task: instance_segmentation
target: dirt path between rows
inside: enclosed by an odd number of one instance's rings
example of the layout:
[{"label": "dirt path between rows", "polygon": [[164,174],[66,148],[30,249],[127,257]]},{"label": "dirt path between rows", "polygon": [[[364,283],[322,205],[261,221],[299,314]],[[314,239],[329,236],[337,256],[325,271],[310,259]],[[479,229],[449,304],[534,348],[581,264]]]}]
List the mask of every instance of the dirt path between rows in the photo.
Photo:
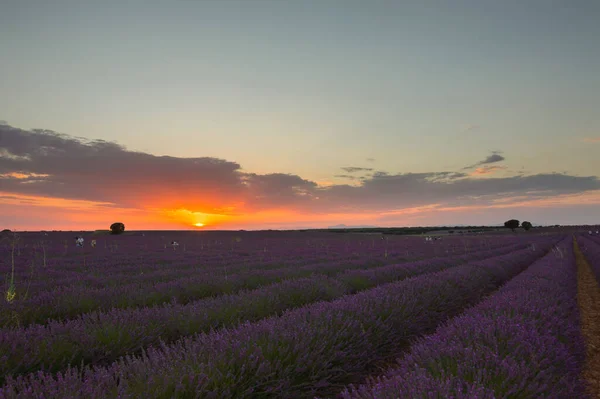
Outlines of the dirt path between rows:
[{"label": "dirt path between rows", "polygon": [[574,237],[573,242],[577,267],[578,289],[577,299],[581,315],[581,323],[582,331],[586,344],[586,360],[583,375],[587,383],[587,388],[590,395],[596,398],[600,398],[600,287],[585,257],[581,251]]}]

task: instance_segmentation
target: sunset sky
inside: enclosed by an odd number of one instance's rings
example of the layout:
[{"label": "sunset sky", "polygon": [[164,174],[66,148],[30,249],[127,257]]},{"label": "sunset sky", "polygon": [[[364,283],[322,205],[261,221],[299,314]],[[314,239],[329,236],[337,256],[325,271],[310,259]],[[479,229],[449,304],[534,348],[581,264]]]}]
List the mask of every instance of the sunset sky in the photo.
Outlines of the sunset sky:
[{"label": "sunset sky", "polygon": [[384,226],[499,224],[512,217],[538,224],[600,224],[600,1],[529,1],[275,0],[69,1],[25,0],[0,2],[0,229],[30,230],[49,229],[90,230],[107,228],[113,222],[122,221],[128,229],[188,229],[201,222],[205,229],[249,229],[326,227],[338,224]]}]

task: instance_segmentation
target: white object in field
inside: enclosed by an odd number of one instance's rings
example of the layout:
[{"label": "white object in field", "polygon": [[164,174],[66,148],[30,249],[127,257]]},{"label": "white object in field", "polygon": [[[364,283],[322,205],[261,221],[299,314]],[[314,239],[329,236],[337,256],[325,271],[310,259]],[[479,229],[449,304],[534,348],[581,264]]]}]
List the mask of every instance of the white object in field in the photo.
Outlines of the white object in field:
[{"label": "white object in field", "polygon": [[81,247],[83,246],[84,242],[84,241],[83,237],[76,237],[76,246]]},{"label": "white object in field", "polygon": [[172,241],[171,244],[174,248],[180,245],[179,244],[177,241],[176,241]]},{"label": "white object in field", "polygon": [[592,231],[589,231],[589,235],[592,235]]},{"label": "white object in field", "polygon": [[96,240],[91,240],[90,245],[93,247],[97,246],[96,245]]}]

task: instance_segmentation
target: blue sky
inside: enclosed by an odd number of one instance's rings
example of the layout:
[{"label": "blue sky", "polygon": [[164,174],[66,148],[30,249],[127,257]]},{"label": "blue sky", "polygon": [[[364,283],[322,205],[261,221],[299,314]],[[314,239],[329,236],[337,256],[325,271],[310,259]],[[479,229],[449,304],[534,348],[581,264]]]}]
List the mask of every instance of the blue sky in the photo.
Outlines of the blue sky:
[{"label": "blue sky", "polygon": [[506,160],[487,178],[558,172],[574,176],[598,176],[600,143],[593,140],[600,136],[600,1],[506,1],[255,1],[129,1],[125,2],[25,1],[3,2],[0,6],[0,119],[20,129],[42,128],[77,137],[114,141],[132,151],[176,157],[213,157],[238,163],[244,172],[258,174],[289,173],[323,185],[352,183],[339,168],[347,166],[366,167],[393,174],[458,171],[499,150]]}]

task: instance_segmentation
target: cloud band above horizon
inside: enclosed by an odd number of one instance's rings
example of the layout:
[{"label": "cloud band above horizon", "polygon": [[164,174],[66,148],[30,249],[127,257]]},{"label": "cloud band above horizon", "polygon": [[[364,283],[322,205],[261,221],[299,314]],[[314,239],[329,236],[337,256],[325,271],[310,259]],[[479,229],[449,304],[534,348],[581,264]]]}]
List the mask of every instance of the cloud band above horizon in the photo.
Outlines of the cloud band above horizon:
[{"label": "cloud band above horizon", "polygon": [[[154,155],[130,150],[116,143],[99,140],[88,140],[47,130],[24,130],[2,123],[0,130],[0,204],[4,209],[17,206],[41,206],[26,202],[38,197],[101,203],[104,209],[129,209],[149,215],[158,212],[171,215],[172,220],[191,224],[192,220],[180,213],[201,214],[214,226],[233,221],[249,220],[256,216],[289,218],[285,223],[293,223],[293,214],[302,219],[296,221],[302,225],[306,220],[325,221],[328,215],[344,214],[357,219],[378,220],[384,216],[410,209],[439,209],[455,207],[494,207],[500,203],[517,205],[530,201],[551,200],[556,197],[599,193],[600,183],[597,176],[575,176],[562,173],[551,173],[502,177],[485,177],[502,167],[489,165],[504,161],[504,157],[495,152],[482,161],[463,169],[478,168],[472,175],[455,171],[444,171],[421,173],[392,173],[356,166],[342,167],[354,184],[335,184],[324,186],[294,174],[282,173],[259,174],[243,172],[239,163],[210,157],[184,158]],[[352,173],[371,172],[359,178]],[[24,202],[15,203],[14,198],[21,198]],[[264,220],[265,226],[274,221]],[[261,220],[253,220],[258,226]]]}]

